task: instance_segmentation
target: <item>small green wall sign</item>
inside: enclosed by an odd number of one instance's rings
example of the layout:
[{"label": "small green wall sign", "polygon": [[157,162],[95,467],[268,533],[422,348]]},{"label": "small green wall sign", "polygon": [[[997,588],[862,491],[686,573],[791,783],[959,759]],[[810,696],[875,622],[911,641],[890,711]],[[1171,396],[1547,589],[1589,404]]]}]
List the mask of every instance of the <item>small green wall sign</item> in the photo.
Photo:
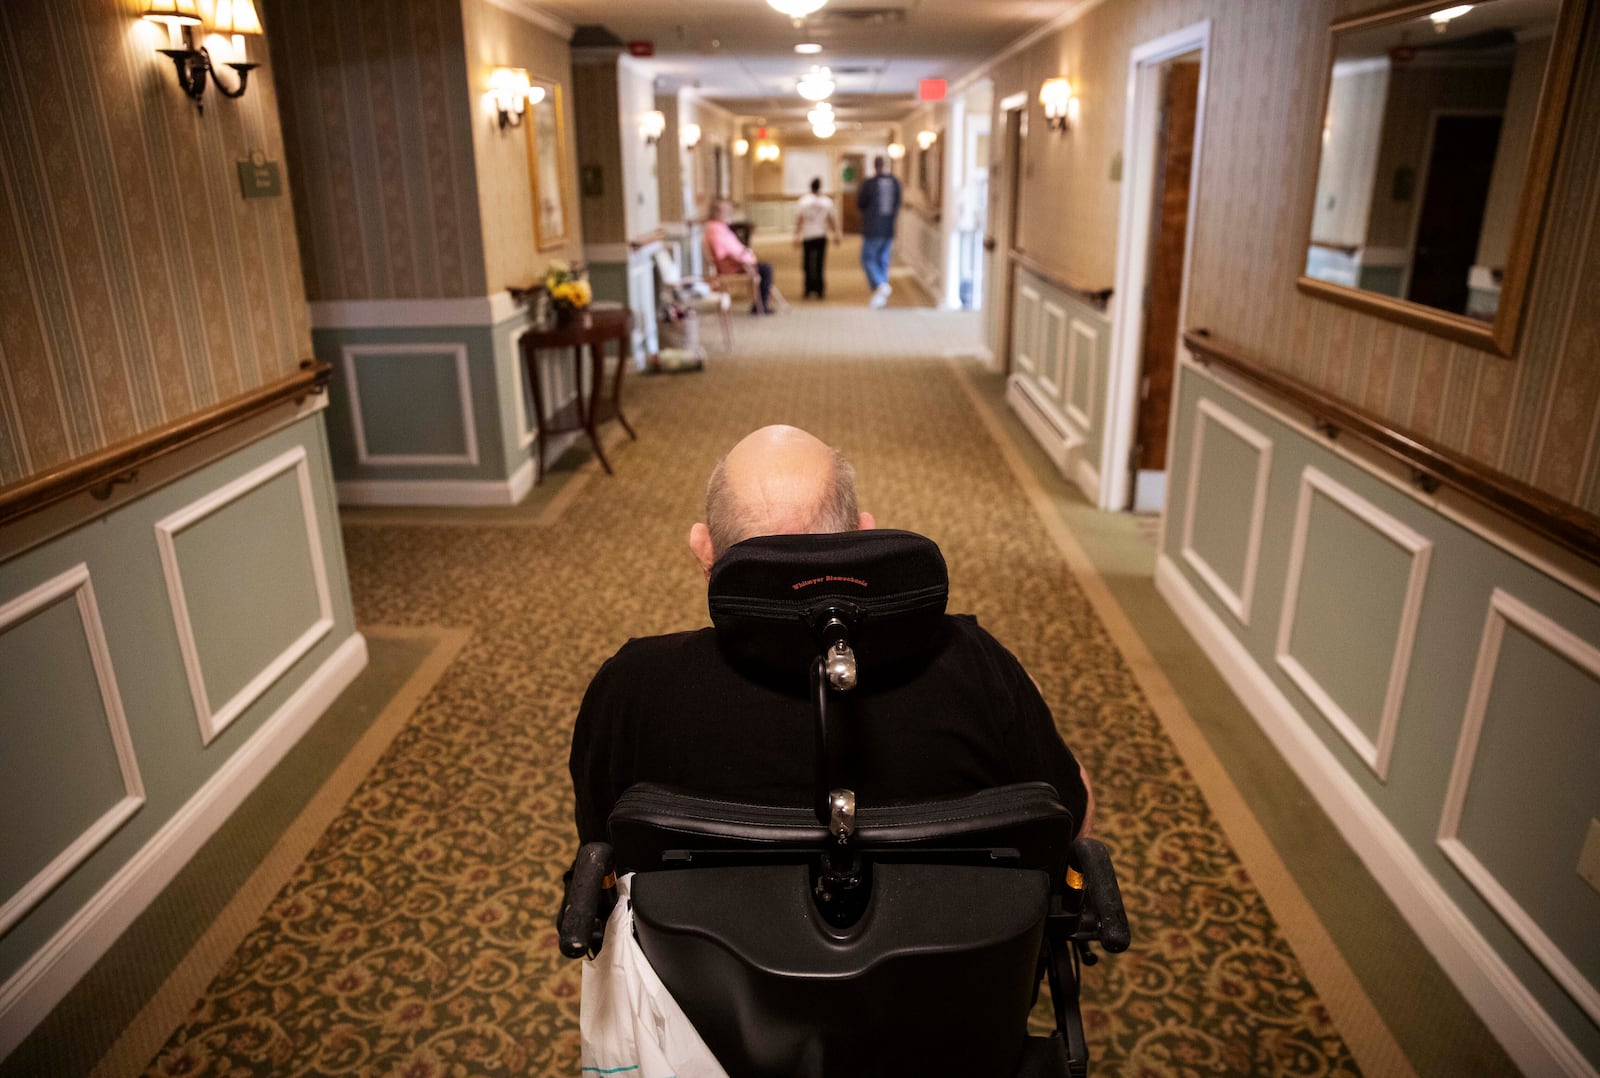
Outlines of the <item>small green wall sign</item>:
[{"label": "small green wall sign", "polygon": [[237,162],[237,166],[242,195],[246,199],[280,196],[282,192],[281,178],[279,164],[274,161],[268,161],[260,151],[255,151],[248,159]]}]

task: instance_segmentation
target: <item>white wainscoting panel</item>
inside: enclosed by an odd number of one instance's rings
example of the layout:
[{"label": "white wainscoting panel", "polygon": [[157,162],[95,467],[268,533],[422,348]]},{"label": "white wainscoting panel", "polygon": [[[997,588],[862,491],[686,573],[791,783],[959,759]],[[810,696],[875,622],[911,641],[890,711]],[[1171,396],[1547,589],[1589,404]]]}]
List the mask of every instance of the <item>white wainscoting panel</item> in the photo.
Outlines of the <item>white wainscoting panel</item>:
[{"label": "white wainscoting panel", "polygon": [[[1098,339],[1098,330],[1082,320],[1075,318],[1070,321],[1067,354],[1066,390],[1064,400],[1066,415],[1087,434],[1093,430],[1093,416],[1096,386],[1096,365],[1095,361]],[[1082,393],[1077,391],[1081,383]]]},{"label": "white wainscoting panel", "polygon": [[[1276,651],[1276,662],[1381,780],[1386,780],[1425,586],[1432,545],[1431,541],[1314,467],[1309,466],[1303,471]],[[1289,652],[1308,540],[1313,497],[1321,494],[1383,535],[1412,557],[1376,741],[1370,739],[1324,688]]]},{"label": "white wainscoting panel", "polygon": [[[168,593],[203,743],[207,745],[333,628],[333,612],[306,450],[299,445],[157,522],[155,530]],[[176,537],[181,531],[292,469],[296,473],[304,527],[318,605],[318,617],[298,637],[230,699],[215,707],[208,690],[191,620],[176,548]]]},{"label": "white wainscoting panel", "polygon": [[1041,303],[1038,346],[1041,362],[1038,378],[1040,387],[1051,402],[1065,403],[1068,372],[1067,355],[1067,316],[1063,307],[1045,298]]},{"label": "white wainscoting panel", "polygon": [[[1536,921],[1461,839],[1459,829],[1501,650],[1505,627],[1510,623],[1600,681],[1600,651],[1536,609],[1497,587],[1492,594],[1438,834],[1440,848],[1594,1023],[1600,1023],[1600,989],[1586,977],[1539,926]],[[1596,715],[1596,735],[1600,737],[1600,715]]]},{"label": "white wainscoting panel", "polygon": [[[74,597],[123,783],[123,796],[16,892],[0,903],[0,935],[5,934],[145,804],[145,793],[87,564],[81,563],[0,606],[0,633],[68,596]],[[7,821],[6,826],[14,826],[17,821]]]},{"label": "white wainscoting panel", "polygon": [[1041,297],[1037,289],[1023,282],[1018,287],[1018,293],[1014,348],[1016,367],[1034,378],[1038,378],[1038,362],[1036,358],[1040,345],[1038,335]]},{"label": "white wainscoting panel", "polygon": [[[467,345],[459,342],[436,343],[356,344],[342,346],[341,350],[357,452],[358,463],[365,466],[476,466],[479,461]],[[462,419],[464,444],[459,453],[374,454],[369,451],[361,402],[357,357],[363,355],[392,356],[401,354],[416,354],[453,357]]]},{"label": "white wainscoting panel", "polygon": [[[1265,519],[1273,446],[1270,439],[1235,415],[1203,397],[1198,403],[1194,425],[1182,532],[1181,555],[1225,607],[1244,625],[1249,625],[1262,535]],[[1204,460],[1205,432],[1209,423],[1216,423],[1256,450],[1257,458],[1245,560],[1239,585],[1236,589],[1193,547],[1194,519],[1201,494],[1199,479]]]}]

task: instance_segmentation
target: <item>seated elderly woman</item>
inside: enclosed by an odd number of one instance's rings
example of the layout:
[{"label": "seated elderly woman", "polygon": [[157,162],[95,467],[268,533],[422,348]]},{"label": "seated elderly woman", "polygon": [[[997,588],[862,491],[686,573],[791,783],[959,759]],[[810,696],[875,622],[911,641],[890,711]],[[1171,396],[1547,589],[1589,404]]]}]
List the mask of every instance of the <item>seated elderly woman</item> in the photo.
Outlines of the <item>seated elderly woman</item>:
[{"label": "seated elderly woman", "polygon": [[737,274],[755,274],[758,282],[758,294],[750,313],[772,313],[771,299],[773,286],[773,270],[770,264],[759,260],[753,251],[738,239],[727,222],[731,212],[731,205],[726,199],[713,201],[710,219],[706,222],[704,233],[717,273],[722,275]]}]

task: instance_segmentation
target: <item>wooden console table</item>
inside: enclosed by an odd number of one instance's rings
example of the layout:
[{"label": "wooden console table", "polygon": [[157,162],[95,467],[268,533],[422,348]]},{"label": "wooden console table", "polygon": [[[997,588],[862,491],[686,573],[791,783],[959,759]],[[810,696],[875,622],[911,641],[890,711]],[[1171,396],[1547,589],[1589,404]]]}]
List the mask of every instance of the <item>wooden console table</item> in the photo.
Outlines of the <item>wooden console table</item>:
[{"label": "wooden console table", "polygon": [[[528,329],[518,341],[526,375],[532,390],[538,441],[536,456],[536,482],[542,482],[546,449],[551,435],[582,429],[587,433],[595,454],[608,475],[613,473],[596,432],[599,425],[612,418],[617,419],[632,440],[637,437],[621,409],[622,382],[631,357],[632,311],[620,310],[591,311],[569,323]],[[540,349],[570,352],[575,398],[547,416],[537,357]],[[604,392],[606,343],[613,340],[617,341],[618,359],[609,394]],[[582,366],[585,346],[590,354],[589,389],[585,391]]]}]

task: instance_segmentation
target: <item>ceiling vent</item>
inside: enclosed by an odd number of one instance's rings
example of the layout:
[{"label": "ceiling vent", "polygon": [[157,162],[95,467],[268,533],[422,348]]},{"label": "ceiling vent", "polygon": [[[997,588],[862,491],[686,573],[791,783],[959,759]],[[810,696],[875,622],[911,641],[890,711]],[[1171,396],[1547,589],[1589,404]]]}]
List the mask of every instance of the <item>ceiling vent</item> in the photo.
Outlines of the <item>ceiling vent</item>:
[{"label": "ceiling vent", "polygon": [[834,27],[884,27],[903,25],[907,16],[903,7],[874,7],[836,8],[828,7],[807,17],[805,22],[808,27],[815,25],[823,28]]}]

